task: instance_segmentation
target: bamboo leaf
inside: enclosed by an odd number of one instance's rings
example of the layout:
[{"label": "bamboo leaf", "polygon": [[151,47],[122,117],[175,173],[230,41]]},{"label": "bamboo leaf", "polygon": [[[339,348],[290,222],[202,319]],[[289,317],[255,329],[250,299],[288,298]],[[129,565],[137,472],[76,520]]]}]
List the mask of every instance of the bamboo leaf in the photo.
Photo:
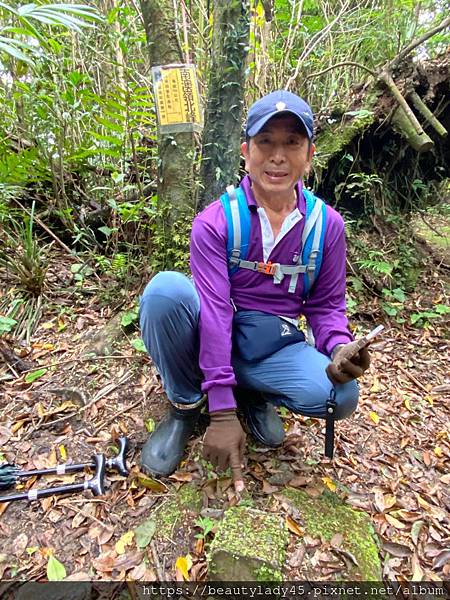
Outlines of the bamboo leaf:
[{"label": "bamboo leaf", "polygon": [[43,376],[47,371],[46,367],[29,373],[25,376],[25,382],[27,383],[31,383]]},{"label": "bamboo leaf", "polygon": [[6,53],[13,57],[26,63],[30,65],[34,64],[32,60],[20,50],[15,47],[16,46],[5,44],[4,42],[0,42],[0,50],[2,50]]}]

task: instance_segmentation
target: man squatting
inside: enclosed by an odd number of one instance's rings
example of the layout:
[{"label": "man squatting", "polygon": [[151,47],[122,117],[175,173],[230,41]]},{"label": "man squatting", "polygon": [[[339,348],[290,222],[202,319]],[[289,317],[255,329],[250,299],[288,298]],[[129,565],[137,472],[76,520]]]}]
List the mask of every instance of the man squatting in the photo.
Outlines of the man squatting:
[{"label": "man squatting", "polygon": [[[203,444],[203,456],[220,469],[231,467],[236,490],[243,490],[242,463],[246,437],[237,414],[239,408],[253,437],[269,447],[281,446],[285,432],[275,406],[283,406],[294,413],[324,419],[331,390],[335,391],[335,419],[351,416],[357,406],[358,388],[356,381],[369,366],[369,352],[366,347],[337,369],[332,360],[344,346],[352,343],[353,337],[348,327],[345,302],[346,276],[346,246],[343,218],[327,204],[320,271],[308,295],[304,297],[305,276],[285,276],[275,283],[272,265],[296,265],[301,254],[300,242],[305,224],[306,204],[302,178],[309,170],[315,149],[313,141],[313,116],[310,106],[298,96],[286,91],[275,91],[255,102],[249,109],[244,142],[242,148],[247,174],[240,183],[250,215],[250,236],[246,260],[253,264],[263,264],[263,269],[237,268],[231,275],[227,247],[229,227],[222,202],[217,199],[198,214],[193,223],[190,252],[191,279],[179,272],[159,272],[145,288],[140,305],[140,325],[145,346],[159,373],[171,406],[168,414],[158,425],[143,447],[141,459],[142,470],[157,476],[167,476],[178,467],[207,396],[210,418]],[[271,346],[264,327],[267,315],[279,316],[287,328],[294,327],[300,314],[305,317],[313,333],[315,346],[303,340],[288,344],[256,360],[245,359],[233,341],[234,324],[241,315],[255,319],[257,344]],[[288,290],[293,280],[296,288]]]}]

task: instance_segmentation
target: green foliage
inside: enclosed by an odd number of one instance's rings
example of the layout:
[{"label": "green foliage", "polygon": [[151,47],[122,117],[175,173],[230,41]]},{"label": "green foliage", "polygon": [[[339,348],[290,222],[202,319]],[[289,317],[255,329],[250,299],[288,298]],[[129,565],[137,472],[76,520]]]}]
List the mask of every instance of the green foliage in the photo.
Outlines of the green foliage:
[{"label": "green foliage", "polygon": [[391,262],[387,262],[383,259],[385,255],[382,251],[374,250],[368,250],[368,259],[362,259],[358,261],[359,265],[364,269],[372,270],[376,273],[384,274],[391,277],[393,271],[398,264],[399,263],[395,260]]},{"label": "green foliage", "polygon": [[438,319],[442,319],[446,315],[450,314],[450,307],[446,305],[440,304],[436,304],[432,310],[426,310],[412,313],[410,316],[410,320],[411,324],[420,327],[430,327],[430,321],[434,321]]},{"label": "green foliage", "polygon": [[384,288],[382,291],[383,296],[383,300],[381,304],[383,310],[389,317],[393,317],[397,323],[403,323],[406,321],[402,315],[404,312],[404,305],[406,298],[405,291],[401,288],[396,288],[392,290]]},{"label": "green foliage", "polygon": [[93,22],[100,22],[102,18],[95,8],[86,5],[68,4],[61,3],[57,4],[37,5],[33,3],[19,6],[12,6],[4,2],[0,2],[0,13],[9,17],[11,24],[5,26],[0,29],[0,52],[8,55],[13,59],[24,62],[31,66],[35,65],[35,60],[39,58],[43,49],[48,51],[52,49],[51,41],[47,37],[45,31],[47,27],[62,27],[75,32],[82,33],[82,28],[93,27]]},{"label": "green foliage", "polygon": [[146,548],[150,543],[152,539],[156,532],[156,521],[152,518],[145,521],[135,529],[135,534],[137,547],[141,549]]},{"label": "green foliage", "polygon": [[47,577],[49,581],[62,581],[66,576],[66,570],[63,564],[52,555],[48,556],[47,571]]},{"label": "green foliage", "polygon": [[194,216],[194,210],[188,207],[181,211],[173,223],[171,232],[167,229],[167,224],[171,210],[170,205],[166,204],[157,209],[154,214],[154,220],[150,223],[151,243],[151,253],[149,261],[149,265],[152,272],[157,272],[161,270],[176,270],[188,272],[189,268],[189,251],[190,233]]},{"label": "green foliage", "polygon": [[2,316],[0,314],[0,336],[4,333],[8,333],[12,331],[17,322],[16,320],[11,318]]},{"label": "green foliage", "polygon": [[357,172],[349,175],[345,181],[337,185],[335,189],[337,199],[339,199],[342,193],[346,192],[351,199],[362,203],[366,215],[370,214],[374,212],[374,207],[377,203],[377,196],[381,196],[381,188],[383,181],[381,177],[374,173],[369,173]]},{"label": "green foliage", "polygon": [[207,517],[200,517],[194,523],[196,527],[200,528],[201,532],[196,534],[195,536],[197,539],[201,539],[206,540],[207,536],[214,529],[215,523],[211,518]]},{"label": "green foliage", "polygon": [[23,221],[19,221],[13,216],[9,217],[9,222],[4,228],[5,237],[4,246],[0,248],[0,266],[4,267],[7,274],[21,290],[33,296],[38,296],[43,292],[46,272],[48,264],[45,255],[45,251],[40,246],[33,232],[34,210],[34,202],[30,215],[23,216]]},{"label": "green foliage", "polygon": [[43,376],[47,371],[46,367],[29,373],[25,376],[25,382],[28,383],[32,383]]},{"label": "green foliage", "polygon": [[132,345],[135,350],[141,353],[147,354],[147,350],[143,341],[141,338],[137,338],[132,341]]},{"label": "green foliage", "polygon": [[76,263],[71,265],[71,271],[74,277],[76,287],[82,288],[87,277],[93,274],[93,269],[87,264]]},{"label": "green foliage", "polygon": [[138,318],[138,307],[136,306],[131,310],[124,313],[121,318],[121,324],[123,327],[127,327],[137,322]]},{"label": "green foliage", "polygon": [[[316,110],[331,110],[348,106],[348,91],[354,83],[367,80],[369,75],[360,68],[348,65],[337,69],[333,69],[317,77],[310,76],[340,62],[355,62],[376,71],[384,64],[391,60],[414,39],[442,21],[446,15],[445,3],[428,0],[420,3],[402,0],[390,0],[388,5],[370,0],[359,4],[318,1],[279,0],[274,5],[275,16],[272,27],[277,33],[267,51],[268,57],[261,57],[261,42],[265,25],[264,18],[256,14],[253,38],[251,42],[255,58],[253,70],[264,75],[259,78],[258,87],[264,86],[264,91],[284,87],[287,78],[294,75],[297,69],[297,77],[292,87],[309,99]],[[450,33],[446,31],[433,37],[425,43],[427,53],[432,57],[444,51],[450,40]],[[265,66],[263,62],[269,60],[269,65]]]}]

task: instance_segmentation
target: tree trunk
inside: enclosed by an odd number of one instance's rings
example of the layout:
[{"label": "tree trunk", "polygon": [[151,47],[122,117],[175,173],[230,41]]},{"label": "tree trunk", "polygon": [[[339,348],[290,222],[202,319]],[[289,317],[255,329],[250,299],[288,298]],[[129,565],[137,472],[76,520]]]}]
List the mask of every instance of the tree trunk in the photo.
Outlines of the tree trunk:
[{"label": "tree trunk", "polygon": [[[192,208],[194,204],[193,160],[194,156],[194,137],[192,133],[178,133],[160,136],[158,141],[159,153],[158,181],[157,186],[158,202],[161,206],[169,203],[172,208],[170,212],[170,220],[173,224],[188,208]],[[176,32],[173,0],[141,0],[141,6],[148,45],[150,65],[153,66],[184,62],[181,47]]]},{"label": "tree trunk", "polygon": [[201,180],[203,187],[200,191],[198,207],[202,208],[221,194],[227,185],[237,181],[239,167],[243,101],[245,78],[245,65],[249,42],[249,8],[247,0],[217,0],[214,4],[214,16],[212,58],[210,68],[210,75],[203,141],[203,159],[201,165]]}]

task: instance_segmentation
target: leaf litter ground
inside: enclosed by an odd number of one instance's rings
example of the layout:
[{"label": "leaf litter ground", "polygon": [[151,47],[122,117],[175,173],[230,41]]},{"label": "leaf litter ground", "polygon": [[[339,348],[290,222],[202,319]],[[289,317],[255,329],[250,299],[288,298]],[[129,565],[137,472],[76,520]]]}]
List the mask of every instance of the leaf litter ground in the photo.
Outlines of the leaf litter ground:
[{"label": "leaf litter ground", "polygon": [[[213,474],[201,459],[201,434],[191,440],[185,460],[173,476],[158,482],[139,473],[139,450],[152,427],[168,409],[162,388],[148,357],[134,350],[128,335],[118,341],[109,357],[86,356],[92,335],[110,320],[112,311],[101,306],[93,294],[84,295],[69,287],[66,292],[58,291],[58,303],[48,305],[29,347],[7,341],[8,348],[32,370],[24,373],[9,361],[0,366],[0,458],[26,469],[48,467],[64,461],[85,462],[97,451],[111,455],[118,436],[127,435],[132,443],[127,462],[132,469],[128,480],[114,474],[107,477],[108,491],[104,498],[78,495],[52,497],[29,504],[21,502],[0,505],[0,579],[45,580],[50,555],[62,563],[69,579],[141,580],[208,579],[204,548],[215,532],[205,533],[205,523],[217,522],[226,508],[237,503],[230,477]],[[388,332],[372,348],[372,366],[361,384],[361,399],[355,416],[337,424],[335,456],[333,462],[323,457],[323,422],[282,412],[287,434],[283,448],[274,451],[257,446],[249,437],[245,475],[247,503],[284,515],[291,535],[284,575],[286,579],[344,579],[348,563],[358,558],[345,555],[338,535],[331,542],[304,534],[302,516],[280,494],[285,485],[296,487],[315,497],[330,491],[369,515],[379,537],[384,578],[391,580],[446,580],[450,577],[449,474],[450,443],[449,429],[448,327],[442,321],[422,329],[388,323]],[[188,507],[161,535],[154,535],[154,516],[180,493],[180,488],[187,485],[200,489],[202,501],[200,516]],[[409,303],[414,310],[443,301],[442,281],[430,274]],[[78,481],[79,475],[24,481],[19,490]],[[376,300],[362,312],[381,318]],[[375,321],[358,323],[358,331],[369,331]],[[31,383],[29,372],[41,374]]]}]

